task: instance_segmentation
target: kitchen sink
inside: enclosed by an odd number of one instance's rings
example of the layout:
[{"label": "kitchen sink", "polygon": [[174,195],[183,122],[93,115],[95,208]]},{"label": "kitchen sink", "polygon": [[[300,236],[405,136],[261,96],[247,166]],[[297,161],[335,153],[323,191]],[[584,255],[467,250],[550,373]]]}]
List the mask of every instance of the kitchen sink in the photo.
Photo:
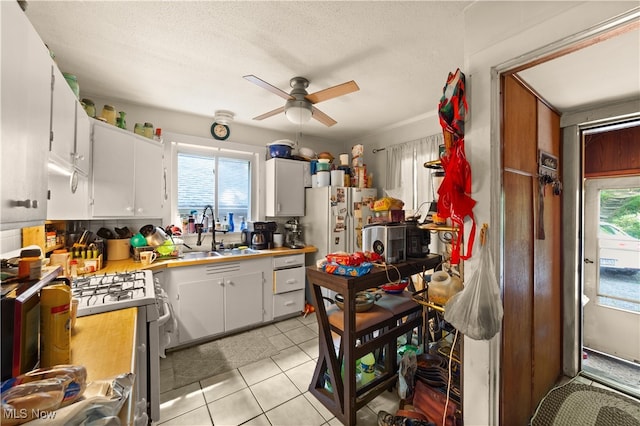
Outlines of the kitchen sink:
[{"label": "kitchen sink", "polygon": [[248,248],[246,249],[239,249],[225,249],[221,251],[196,251],[184,252],[182,256],[182,260],[188,260],[218,257],[245,256],[244,255],[258,254],[262,251]]},{"label": "kitchen sink", "polygon": [[261,251],[253,249],[248,248],[246,249],[240,249],[234,248],[236,249],[225,249],[221,252],[218,252],[223,256],[239,256],[246,255],[257,254],[261,253]]},{"label": "kitchen sink", "polygon": [[222,256],[222,254],[218,252],[212,251],[193,251],[191,252],[187,252],[183,253],[182,258],[186,260],[197,259],[212,257],[218,257]]}]

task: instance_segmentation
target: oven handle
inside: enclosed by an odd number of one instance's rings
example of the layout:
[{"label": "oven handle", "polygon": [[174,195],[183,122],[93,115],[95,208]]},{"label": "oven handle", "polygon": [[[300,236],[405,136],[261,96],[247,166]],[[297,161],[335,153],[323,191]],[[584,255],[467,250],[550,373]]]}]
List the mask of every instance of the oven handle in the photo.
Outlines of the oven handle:
[{"label": "oven handle", "polygon": [[158,326],[162,326],[163,325],[171,318],[172,314],[172,309],[170,305],[167,301],[163,301],[164,307],[163,305],[163,310],[164,314],[158,318],[157,323],[158,321]]}]

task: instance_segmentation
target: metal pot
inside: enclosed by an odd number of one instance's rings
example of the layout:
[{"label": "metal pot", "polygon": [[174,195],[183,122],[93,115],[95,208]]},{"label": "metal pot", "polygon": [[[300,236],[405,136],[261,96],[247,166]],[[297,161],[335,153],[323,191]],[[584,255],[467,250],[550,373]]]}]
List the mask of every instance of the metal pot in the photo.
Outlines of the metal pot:
[{"label": "metal pot", "polygon": [[164,244],[170,238],[161,227],[155,227],[154,226],[152,230],[148,228],[148,225],[140,229],[140,233],[144,236],[146,240],[148,245],[152,247],[158,247]]},{"label": "metal pot", "polygon": [[[381,294],[377,293],[363,292],[358,292],[355,297],[355,305],[357,313],[366,311],[370,310],[373,306],[376,300],[381,299]],[[344,298],[342,294],[338,293],[335,296],[335,303],[340,309],[344,310]]]}]

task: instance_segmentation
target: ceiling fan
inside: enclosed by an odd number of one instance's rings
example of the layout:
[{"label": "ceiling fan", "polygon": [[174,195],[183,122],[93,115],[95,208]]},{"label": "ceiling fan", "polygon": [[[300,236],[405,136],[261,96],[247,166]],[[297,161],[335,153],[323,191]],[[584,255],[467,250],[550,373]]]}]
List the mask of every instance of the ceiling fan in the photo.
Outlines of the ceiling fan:
[{"label": "ceiling fan", "polygon": [[315,107],[314,104],[357,91],[359,88],[355,81],[351,81],[327,88],[314,93],[308,94],[306,90],[309,85],[309,80],[303,77],[295,77],[290,80],[291,93],[288,93],[276,87],[253,75],[245,75],[245,79],[285,99],[286,105],[253,118],[255,120],[261,120],[283,112],[291,122],[297,124],[308,121],[312,117],[322,123],[329,127],[337,123],[336,121]]}]

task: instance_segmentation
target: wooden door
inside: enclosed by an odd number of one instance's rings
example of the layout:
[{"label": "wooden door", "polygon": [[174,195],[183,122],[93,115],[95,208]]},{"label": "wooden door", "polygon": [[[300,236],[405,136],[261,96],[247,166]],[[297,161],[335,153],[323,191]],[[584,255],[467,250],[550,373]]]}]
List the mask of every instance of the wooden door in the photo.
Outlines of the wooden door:
[{"label": "wooden door", "polygon": [[[561,258],[560,206],[562,197],[553,194],[550,186],[540,187],[538,176],[538,149],[560,158],[560,137],[559,116],[516,79],[509,76],[503,78],[503,121],[502,125],[504,246],[503,294],[504,312],[502,338],[500,416],[502,425],[527,424],[539,402],[554,385],[562,373]],[[540,226],[544,227],[544,240],[539,233]]]}]

